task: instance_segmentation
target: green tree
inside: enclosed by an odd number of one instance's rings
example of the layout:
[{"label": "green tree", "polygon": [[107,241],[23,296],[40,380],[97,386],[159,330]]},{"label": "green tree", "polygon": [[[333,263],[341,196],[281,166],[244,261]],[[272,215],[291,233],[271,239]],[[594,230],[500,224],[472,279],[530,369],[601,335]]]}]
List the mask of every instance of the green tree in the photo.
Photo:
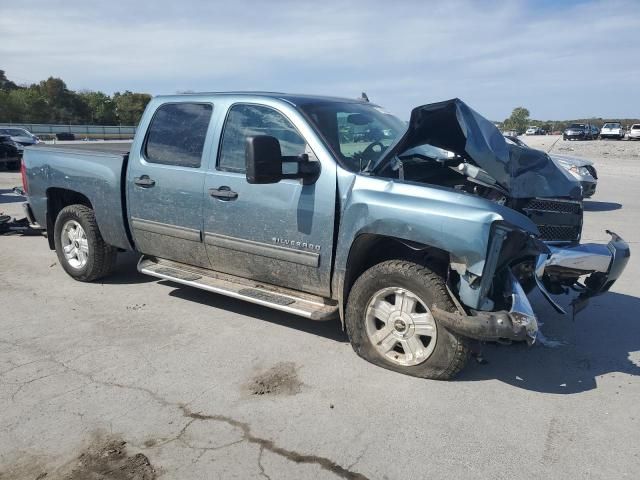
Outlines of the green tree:
[{"label": "green tree", "polygon": [[530,121],[529,117],[530,113],[529,110],[523,107],[516,107],[512,112],[511,116],[503,122],[505,130],[516,130],[520,134],[524,133]]},{"label": "green tree", "polygon": [[68,89],[64,81],[58,78],[50,77],[46,80],[42,81],[37,85],[30,87],[38,90],[49,106],[50,110],[50,121],[56,123],[85,123],[89,121],[91,117],[91,113],[90,108],[84,100],[75,92]]},{"label": "green tree", "polygon": [[15,84],[15,83],[7,79],[6,75],[4,70],[0,70],[0,91],[4,91],[6,92],[20,88]]},{"label": "green tree", "polygon": [[8,93],[7,103],[8,107],[7,117],[4,116],[0,117],[0,121],[44,123],[49,121],[50,115],[50,108],[45,99],[36,88],[19,88]]},{"label": "green tree", "polygon": [[137,125],[148,103],[151,99],[150,94],[138,93],[134,93],[130,91],[126,91],[122,93],[116,92],[113,97],[113,100],[116,106],[116,111],[120,124],[127,125]]},{"label": "green tree", "polygon": [[118,123],[118,118],[116,112],[116,104],[109,96],[102,92],[96,91],[83,91],[78,94],[81,99],[88,105],[90,114],[89,123],[101,125],[113,125]]}]

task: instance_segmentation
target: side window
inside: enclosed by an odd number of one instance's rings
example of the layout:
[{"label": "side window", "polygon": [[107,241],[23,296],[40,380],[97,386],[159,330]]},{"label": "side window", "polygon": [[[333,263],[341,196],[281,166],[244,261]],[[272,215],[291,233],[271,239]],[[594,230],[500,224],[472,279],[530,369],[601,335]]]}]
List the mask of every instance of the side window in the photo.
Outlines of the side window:
[{"label": "side window", "polygon": [[257,105],[238,104],[231,107],[225,125],[219,154],[218,165],[220,170],[239,172],[245,172],[245,148],[247,136],[266,135],[273,136],[279,140],[283,156],[296,156],[305,152],[305,141],[290,122],[280,113],[269,107]]},{"label": "side window", "polygon": [[148,162],[169,165],[173,165],[196,168],[200,166],[207,131],[213,108],[211,104],[187,103],[164,104],[157,109],[149,126],[147,137],[144,148],[145,158]]}]

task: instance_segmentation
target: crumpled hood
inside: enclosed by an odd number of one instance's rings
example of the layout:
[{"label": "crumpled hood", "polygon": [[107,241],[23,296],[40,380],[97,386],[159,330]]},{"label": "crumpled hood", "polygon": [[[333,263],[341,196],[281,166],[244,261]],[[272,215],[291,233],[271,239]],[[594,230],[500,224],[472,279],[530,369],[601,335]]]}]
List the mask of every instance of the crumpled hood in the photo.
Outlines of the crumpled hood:
[{"label": "crumpled hood", "polygon": [[581,188],[579,183],[567,177],[545,152],[509,144],[505,140],[502,134],[493,123],[480,115],[459,99],[455,98],[451,100],[420,106],[413,109],[407,130],[384,154],[373,166],[372,171],[379,171],[396,156],[412,148],[427,144],[450,151],[469,159],[483,169],[515,198],[546,197],[568,197],[577,199],[581,198]]}]

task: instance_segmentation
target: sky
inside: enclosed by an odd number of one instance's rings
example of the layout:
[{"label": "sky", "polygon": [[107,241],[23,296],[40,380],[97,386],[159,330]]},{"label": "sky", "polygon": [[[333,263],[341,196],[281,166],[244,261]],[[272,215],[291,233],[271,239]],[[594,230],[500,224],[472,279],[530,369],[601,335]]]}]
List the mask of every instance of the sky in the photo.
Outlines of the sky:
[{"label": "sky", "polygon": [[532,118],[556,120],[585,117],[640,117],[640,0],[569,1],[535,0],[418,1],[408,0],[315,0],[225,1],[157,0],[153,1],[25,0],[18,3],[0,0],[0,66],[15,83],[33,83],[51,76],[63,78],[70,89],[100,90],[109,93],[128,90],[164,95],[184,91],[261,90],[357,97],[365,90],[371,100],[406,120],[414,106],[458,97],[491,120],[504,120],[517,105],[529,108]]}]

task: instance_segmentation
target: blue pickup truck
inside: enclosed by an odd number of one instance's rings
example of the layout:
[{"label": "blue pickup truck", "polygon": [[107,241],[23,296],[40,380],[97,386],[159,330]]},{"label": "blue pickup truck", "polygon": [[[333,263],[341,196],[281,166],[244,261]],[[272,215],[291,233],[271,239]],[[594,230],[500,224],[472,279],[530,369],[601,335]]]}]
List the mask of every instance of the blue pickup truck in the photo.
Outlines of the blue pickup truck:
[{"label": "blue pickup truck", "polygon": [[125,155],[49,148],[26,148],[22,170],[29,218],[46,229],[50,249],[55,249],[63,269],[78,281],[93,281],[110,274],[118,251],[134,250],[142,254],[137,269],[146,274],[317,320],[340,318],[355,351],[369,362],[406,374],[433,379],[451,379],[466,363],[473,341],[535,342],[539,323],[526,295],[538,288],[558,312],[569,309],[558,297],[570,291],[573,310],[583,307],[589,297],[606,292],[623,271],[630,254],[628,245],[614,233],[608,245],[580,244],[583,214],[581,185],[543,152],[507,143],[494,125],[458,99],[415,107],[407,124],[365,100],[256,92],[197,94],[155,97],[146,109],[129,152]]}]

